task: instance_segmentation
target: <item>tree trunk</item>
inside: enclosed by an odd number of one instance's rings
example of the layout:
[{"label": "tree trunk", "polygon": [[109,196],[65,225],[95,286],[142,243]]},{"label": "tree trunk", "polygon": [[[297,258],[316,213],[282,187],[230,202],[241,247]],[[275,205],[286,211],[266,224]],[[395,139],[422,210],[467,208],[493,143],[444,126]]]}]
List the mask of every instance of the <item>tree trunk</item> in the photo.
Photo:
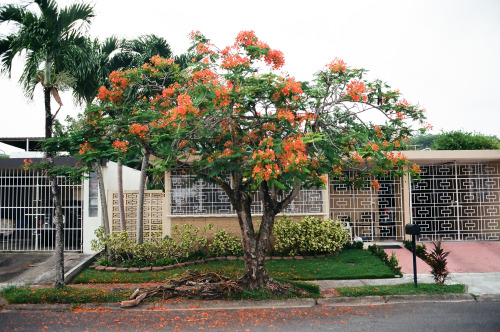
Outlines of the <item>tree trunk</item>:
[{"label": "tree trunk", "polygon": [[265,268],[265,259],[276,215],[289,205],[298,194],[300,189],[299,184],[279,203],[276,198],[276,193],[271,193],[265,182],[262,182],[260,190],[263,207],[263,214],[259,230],[258,237],[255,236],[251,214],[251,200],[248,194],[235,192],[232,201],[235,205],[242,234],[242,242],[244,250],[245,268],[245,275],[240,278],[239,282],[243,285],[252,289],[261,288],[267,289],[268,291],[280,293],[288,291],[290,288],[280,284],[269,277]]},{"label": "tree trunk", "polygon": [[141,168],[140,182],[138,199],[137,216],[137,244],[143,244],[143,215],[144,201],[145,187],[147,175],[146,171],[149,161],[150,154],[147,149],[143,149],[143,156]]},{"label": "tree trunk", "polygon": [[[64,229],[62,208],[58,184],[57,183],[57,179],[55,175],[49,175],[48,177],[50,183],[52,198],[55,209],[53,221],[56,227],[56,237],[55,250],[56,262],[54,287],[57,288],[65,287],[64,276]],[[45,138],[47,139],[52,137],[52,117],[50,103],[50,97],[51,87],[45,85],[44,90],[45,116]],[[54,165],[54,159],[51,151],[45,151],[45,159],[49,166],[49,171]]]},{"label": "tree trunk", "polygon": [[95,162],[93,164],[98,180],[98,184],[100,200],[102,217],[101,218],[102,225],[104,229],[104,231],[106,235],[110,234],[109,220],[108,215],[107,200],[102,171],[102,168],[100,162]]},{"label": "tree trunk", "polygon": [[[268,289],[272,281],[268,275],[264,265],[268,243],[269,243],[269,237],[260,233],[257,239],[256,239],[252,221],[251,210],[251,201],[247,194],[242,194],[240,199],[235,201],[240,203],[237,210],[238,219],[242,235],[242,243],[244,251],[245,269],[245,274],[238,280],[241,284],[252,289],[264,288]],[[261,228],[262,230],[262,224],[269,222],[269,216],[263,216],[262,221]]]},{"label": "tree trunk", "polygon": [[121,231],[125,231],[126,229],[126,223],[124,206],[123,189],[123,171],[122,162],[118,160],[118,187],[119,205],[120,219]]}]

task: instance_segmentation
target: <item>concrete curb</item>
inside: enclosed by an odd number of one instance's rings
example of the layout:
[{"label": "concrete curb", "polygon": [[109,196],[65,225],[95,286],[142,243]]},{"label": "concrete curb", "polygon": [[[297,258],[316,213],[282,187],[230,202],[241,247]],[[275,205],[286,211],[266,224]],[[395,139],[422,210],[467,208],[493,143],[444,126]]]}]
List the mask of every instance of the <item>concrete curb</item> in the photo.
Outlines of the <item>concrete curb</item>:
[{"label": "concrete curb", "polygon": [[339,306],[356,306],[377,305],[381,305],[386,304],[384,300],[381,296],[367,296],[365,297],[336,297],[322,298],[317,301],[318,305],[338,307]]},{"label": "concrete curb", "polygon": [[[373,305],[394,304],[403,303],[442,302],[456,302],[475,301],[475,298],[470,294],[438,294],[436,295],[401,295],[379,296],[353,297],[332,297],[319,299],[317,304],[328,306],[358,306]],[[490,300],[490,298],[485,298],[485,300]],[[500,301],[500,296],[497,297]]]},{"label": "concrete curb", "polygon": [[496,302],[500,302],[500,294],[484,294],[486,295],[481,295],[476,297],[476,301],[481,302],[491,301]]},{"label": "concrete curb", "polygon": [[393,295],[384,297],[386,303],[391,304],[413,302],[460,302],[475,301],[474,297],[470,294],[438,294],[434,295]]},{"label": "concrete curb", "polygon": [[102,252],[98,252],[88,258],[73,268],[64,275],[64,280],[66,284],[70,283],[73,279],[75,277],[84,269],[90,266],[94,259],[95,260],[101,253]]},{"label": "concrete curb", "polygon": [[8,304],[2,308],[2,311],[51,311],[58,312],[69,311],[72,305],[70,304]]},{"label": "concrete curb", "polygon": [[[311,308],[316,306],[316,300],[311,298],[305,298],[303,299],[279,300],[247,300],[227,301],[223,300],[209,301],[192,301],[188,300],[184,301],[168,303],[162,303],[142,304],[136,307],[126,308],[120,308],[118,304],[114,303],[102,304],[97,307],[108,310],[139,311],[175,311],[198,310],[231,310],[254,309],[267,309],[290,308]],[[91,310],[96,308],[96,304],[83,304],[79,306],[85,310]]]},{"label": "concrete curb", "polygon": [[[225,300],[207,301],[198,301],[190,300],[168,303],[144,303],[136,307],[128,308],[120,308],[118,303],[106,303],[98,304],[94,303],[77,305],[79,309],[91,311],[96,310],[127,311],[182,311],[205,310],[228,310],[298,308],[311,308],[319,305],[333,307],[348,307],[374,305],[397,304],[403,303],[442,302],[487,302],[491,301],[500,302],[500,294],[485,295],[479,296],[475,299],[471,294],[446,294],[444,295],[404,295],[353,297],[335,297],[323,298],[316,300],[311,298],[282,300],[245,300],[229,301]],[[57,312],[68,311],[76,305],[66,304],[8,304],[3,306],[1,311],[44,311],[48,310]]]}]

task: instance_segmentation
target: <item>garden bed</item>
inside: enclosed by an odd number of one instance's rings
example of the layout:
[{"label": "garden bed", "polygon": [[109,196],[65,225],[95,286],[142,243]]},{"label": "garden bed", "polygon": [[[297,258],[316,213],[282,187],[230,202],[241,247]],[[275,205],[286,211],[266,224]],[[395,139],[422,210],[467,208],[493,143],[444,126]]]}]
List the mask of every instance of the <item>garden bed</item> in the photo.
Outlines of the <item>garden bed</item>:
[{"label": "garden bed", "polygon": [[[282,280],[317,280],[350,279],[391,278],[395,276],[394,272],[380,259],[367,250],[349,249],[334,255],[315,257],[304,257],[300,259],[282,259],[271,259],[266,262],[266,269],[271,277]],[[106,268],[98,270],[92,269],[85,270],[72,281],[76,284],[97,283],[132,283],[159,282],[168,278],[177,277],[183,274],[186,269],[197,270],[201,272],[215,272],[234,279],[238,278],[244,274],[244,261],[233,257],[229,260],[225,259],[217,260],[191,262],[187,265],[179,265],[172,268],[155,271],[151,268],[132,270],[141,273],[131,273],[127,271],[106,271]]]}]

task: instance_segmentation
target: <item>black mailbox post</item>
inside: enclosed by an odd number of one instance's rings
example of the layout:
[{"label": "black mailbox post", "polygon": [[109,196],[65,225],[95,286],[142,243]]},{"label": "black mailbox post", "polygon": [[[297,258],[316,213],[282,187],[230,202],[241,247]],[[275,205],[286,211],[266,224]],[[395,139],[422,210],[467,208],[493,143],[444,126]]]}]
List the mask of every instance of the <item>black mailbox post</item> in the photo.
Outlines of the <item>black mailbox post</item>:
[{"label": "black mailbox post", "polygon": [[405,233],[409,235],[412,235],[412,244],[413,260],[414,278],[414,282],[416,289],[417,287],[417,278],[416,257],[416,238],[415,240],[416,235],[420,235],[421,234],[420,227],[418,224],[409,224],[405,225]]}]

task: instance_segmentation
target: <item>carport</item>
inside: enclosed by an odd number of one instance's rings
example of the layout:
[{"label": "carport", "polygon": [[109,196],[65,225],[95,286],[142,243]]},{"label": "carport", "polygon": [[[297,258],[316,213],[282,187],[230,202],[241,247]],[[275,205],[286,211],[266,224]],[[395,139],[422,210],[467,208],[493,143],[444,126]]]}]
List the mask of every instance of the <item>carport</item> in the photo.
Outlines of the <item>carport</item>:
[{"label": "carport", "polygon": [[[40,171],[22,169],[25,160],[17,158],[0,159],[0,251],[54,251],[55,239],[55,226],[53,222],[54,210],[49,181]],[[57,178],[60,191],[64,220],[64,239],[66,251],[81,251],[82,235],[82,184],[69,182],[63,177]],[[69,164],[74,165],[76,161],[74,158],[59,158],[55,163],[60,164]],[[42,161],[33,158],[33,162]]]},{"label": "carport", "polygon": [[405,238],[404,226],[412,222],[420,225],[422,235],[418,241],[479,241],[484,240],[497,242],[500,238],[500,150],[448,151],[404,151],[409,160],[419,165],[422,171],[419,178],[412,179],[408,176],[394,179],[390,177],[378,180],[381,187],[377,190],[367,184],[361,188],[355,188],[336,182],[334,178],[330,179],[327,202],[330,218],[338,219],[346,222],[353,235],[360,237],[365,241],[401,241]]},{"label": "carport", "polygon": [[415,179],[410,185],[411,209],[411,221],[420,225],[422,234],[418,241],[468,241],[489,240],[498,241],[500,237],[500,151],[494,150],[474,151],[407,151],[406,154],[410,160],[420,165],[422,171],[419,179]]}]

